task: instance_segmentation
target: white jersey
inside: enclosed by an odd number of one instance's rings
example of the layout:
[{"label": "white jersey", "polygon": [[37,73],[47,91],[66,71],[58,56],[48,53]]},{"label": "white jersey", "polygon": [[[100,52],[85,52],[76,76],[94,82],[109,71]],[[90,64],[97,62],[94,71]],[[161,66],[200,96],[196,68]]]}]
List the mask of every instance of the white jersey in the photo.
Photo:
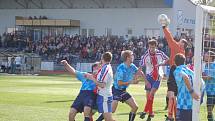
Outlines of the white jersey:
[{"label": "white jersey", "polygon": [[[141,58],[140,66],[145,66],[146,68],[146,74],[147,74],[151,75],[153,71],[154,68],[152,63],[151,56],[149,52],[149,50],[146,51],[146,52]],[[169,59],[167,55],[163,54],[165,53],[161,51],[156,49],[156,54],[157,64],[159,64],[163,62],[164,61]],[[159,67],[158,72],[159,70],[159,75],[162,76],[163,71],[162,67]]]},{"label": "white jersey", "polygon": [[98,94],[105,97],[109,97],[112,96],[112,91],[111,87],[113,82],[113,73],[112,68],[110,64],[106,64],[104,65],[103,65],[97,76],[97,80],[100,82],[104,82],[106,84],[104,88],[98,87]]}]

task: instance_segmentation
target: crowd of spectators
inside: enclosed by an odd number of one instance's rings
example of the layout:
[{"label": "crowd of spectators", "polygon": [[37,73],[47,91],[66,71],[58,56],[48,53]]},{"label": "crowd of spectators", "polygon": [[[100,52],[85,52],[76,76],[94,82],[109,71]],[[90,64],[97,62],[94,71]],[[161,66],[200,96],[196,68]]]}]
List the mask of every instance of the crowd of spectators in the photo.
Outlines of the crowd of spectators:
[{"label": "crowd of spectators", "polygon": [[[96,36],[90,37],[86,37],[78,35],[71,36],[67,35],[49,36],[43,36],[42,40],[34,41],[29,37],[25,39],[21,39],[13,34],[8,34],[4,33],[0,38],[0,47],[7,48],[16,48],[15,52],[16,51],[21,51],[31,53],[36,53],[40,55],[44,60],[54,60],[59,63],[61,59],[66,59],[72,62],[77,61],[88,62],[100,60],[102,53],[108,51],[112,52],[113,56],[113,63],[120,63],[120,55],[122,50],[131,49],[134,53],[135,59],[140,59],[141,57],[147,49],[147,41],[151,39],[150,37],[142,36],[137,38],[133,37],[124,36],[126,37],[113,36],[109,37],[103,36],[98,37]],[[169,54],[168,46],[165,38],[161,37],[157,37],[158,43],[158,49],[163,50],[168,56]],[[193,51],[193,38],[186,38],[189,43],[189,47],[187,53],[188,61],[192,61]],[[176,38],[177,41],[180,38]],[[215,44],[212,45],[215,46]]]}]

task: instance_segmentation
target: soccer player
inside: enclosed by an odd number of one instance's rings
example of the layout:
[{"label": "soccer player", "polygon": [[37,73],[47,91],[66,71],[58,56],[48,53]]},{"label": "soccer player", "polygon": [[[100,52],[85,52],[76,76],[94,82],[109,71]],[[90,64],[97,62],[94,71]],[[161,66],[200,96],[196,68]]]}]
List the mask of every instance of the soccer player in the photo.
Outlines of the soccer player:
[{"label": "soccer player", "polygon": [[168,26],[170,20],[169,19],[166,15],[163,14],[164,18],[163,16],[164,19],[162,19],[159,21],[162,26],[165,37],[167,42],[170,49],[170,58],[169,63],[171,67],[170,68],[170,72],[169,77],[167,81],[167,85],[168,91],[167,93],[168,97],[168,112],[167,121],[170,120],[170,121],[174,120],[173,117],[173,116],[176,111],[176,101],[177,91],[177,87],[174,76],[173,77],[173,72],[175,69],[175,67],[174,58],[176,54],[181,53],[185,55],[185,49],[187,45],[187,40],[185,39],[180,39],[180,41],[178,42],[175,40],[174,39],[172,35],[167,26]]},{"label": "soccer player", "polygon": [[129,86],[131,84],[137,84],[138,82],[137,78],[142,74],[143,74],[140,67],[139,70],[133,63],[134,57],[133,52],[129,50],[124,50],[126,51],[122,51],[121,58],[122,56],[123,63],[120,64],[117,68],[114,79],[114,83],[112,87],[113,95],[113,100],[112,107],[113,113],[116,111],[118,104],[119,101],[123,103],[125,103],[130,106],[131,110],[129,114],[129,121],[134,121],[136,115],[137,109],[138,111],[138,106],[135,100],[126,90]]},{"label": "soccer player", "polygon": [[101,63],[102,61],[102,66],[98,73],[97,78],[95,78],[92,76],[86,77],[91,79],[97,84],[98,88],[97,103],[98,108],[98,112],[101,113],[105,120],[106,121],[114,121],[112,117],[112,103],[113,99],[111,87],[113,80],[113,73],[112,68],[110,62],[111,64],[112,58],[112,54],[109,52],[105,52],[102,56]]},{"label": "soccer player", "polygon": [[[70,66],[66,60],[62,60],[61,62],[69,73],[72,75],[75,75],[78,80],[82,82],[82,85],[79,93],[72,105],[69,114],[69,121],[75,121],[75,117],[78,112],[80,112],[80,114],[83,110],[84,114],[84,121],[90,121],[91,111],[93,107],[96,102],[96,94],[94,92],[95,88],[96,90],[96,85],[93,81],[86,78],[87,74],[88,76],[89,74],[85,72],[81,72],[76,70],[71,66]],[[92,65],[92,69],[93,75],[96,75],[100,67],[100,65],[98,62]]]},{"label": "soccer player", "polygon": [[194,91],[192,87],[193,83],[194,75],[193,71],[188,68],[186,64],[185,66],[185,57],[184,55],[179,53],[180,54],[176,54],[175,59],[175,63],[177,67],[176,68],[174,72],[173,72],[178,89],[177,102],[177,106],[176,121],[192,121],[192,103],[193,99],[198,100],[200,99],[200,96],[196,93]]},{"label": "soccer player", "polygon": [[149,49],[146,52],[141,58],[140,66],[142,67],[145,66],[146,68],[146,79],[147,79],[145,88],[147,97],[147,101],[143,112],[141,113],[140,118],[145,118],[145,116],[148,112],[149,114],[148,119],[146,120],[150,120],[154,115],[153,108],[154,96],[160,85],[160,82],[163,76],[159,72],[159,66],[162,66],[167,64],[169,59],[163,52],[157,49],[157,41],[154,39],[150,40],[148,42]]},{"label": "soccer player", "polygon": [[[139,70],[133,63],[134,58],[133,53],[133,52],[129,50],[124,50],[126,51],[122,51],[121,56],[123,63],[120,64],[117,68],[114,79],[114,83],[112,87],[113,98],[112,109],[113,114],[116,110],[119,101],[123,103],[125,102],[125,103],[131,107],[131,110],[129,114],[129,121],[134,121],[138,108],[137,104],[134,99],[126,90],[130,84],[137,84],[138,82],[137,77],[141,74],[143,74],[140,68]],[[103,117],[101,116],[96,120],[99,121],[103,120]]]},{"label": "soccer player", "polygon": [[207,101],[207,108],[208,116],[207,114],[208,121],[214,121],[213,112],[214,107],[215,103],[215,61],[214,63],[215,57],[215,53],[211,51],[209,51],[205,54],[204,58],[206,62],[205,65],[203,73],[203,78],[205,81],[206,85]]}]

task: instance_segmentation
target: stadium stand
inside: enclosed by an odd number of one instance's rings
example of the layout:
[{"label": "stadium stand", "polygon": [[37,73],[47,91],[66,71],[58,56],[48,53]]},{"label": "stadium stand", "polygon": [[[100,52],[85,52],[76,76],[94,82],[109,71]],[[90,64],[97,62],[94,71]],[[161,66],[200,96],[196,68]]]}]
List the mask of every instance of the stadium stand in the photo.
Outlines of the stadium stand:
[{"label": "stadium stand", "polygon": [[[21,39],[17,39],[18,37],[13,34],[6,34],[5,32],[1,38],[1,48],[4,49],[4,48],[11,52],[16,52],[35,53],[41,56],[43,60],[56,60],[57,63],[61,60],[65,58],[70,61],[72,62],[77,60],[86,61],[95,61],[100,59],[102,53],[106,51],[111,51],[113,54],[113,59],[114,63],[119,63],[120,58],[120,54],[122,50],[129,49],[133,51],[134,51],[136,59],[140,59],[140,57],[146,50],[147,46],[146,44],[149,39],[152,39],[149,37],[144,37],[142,36],[138,38],[133,37],[128,40],[122,37],[114,36],[108,37],[102,36],[98,37],[96,36],[90,37],[86,37],[78,35],[71,36],[67,35],[50,36],[46,36],[39,41],[33,41],[31,37],[26,37],[25,36],[26,40]],[[166,41],[162,37],[158,37],[158,48],[165,52],[168,56],[168,49]],[[189,58],[192,57],[192,38],[186,37],[189,41],[190,43],[190,47],[188,53]]]}]

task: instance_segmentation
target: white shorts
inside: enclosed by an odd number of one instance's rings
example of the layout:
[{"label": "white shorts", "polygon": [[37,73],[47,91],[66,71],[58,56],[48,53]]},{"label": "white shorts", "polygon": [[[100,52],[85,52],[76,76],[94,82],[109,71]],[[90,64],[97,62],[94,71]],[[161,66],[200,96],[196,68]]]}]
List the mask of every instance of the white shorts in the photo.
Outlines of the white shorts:
[{"label": "white shorts", "polygon": [[98,112],[101,113],[111,113],[112,111],[112,105],[113,97],[112,96],[108,97],[100,96],[102,95],[97,95],[97,100]]}]

